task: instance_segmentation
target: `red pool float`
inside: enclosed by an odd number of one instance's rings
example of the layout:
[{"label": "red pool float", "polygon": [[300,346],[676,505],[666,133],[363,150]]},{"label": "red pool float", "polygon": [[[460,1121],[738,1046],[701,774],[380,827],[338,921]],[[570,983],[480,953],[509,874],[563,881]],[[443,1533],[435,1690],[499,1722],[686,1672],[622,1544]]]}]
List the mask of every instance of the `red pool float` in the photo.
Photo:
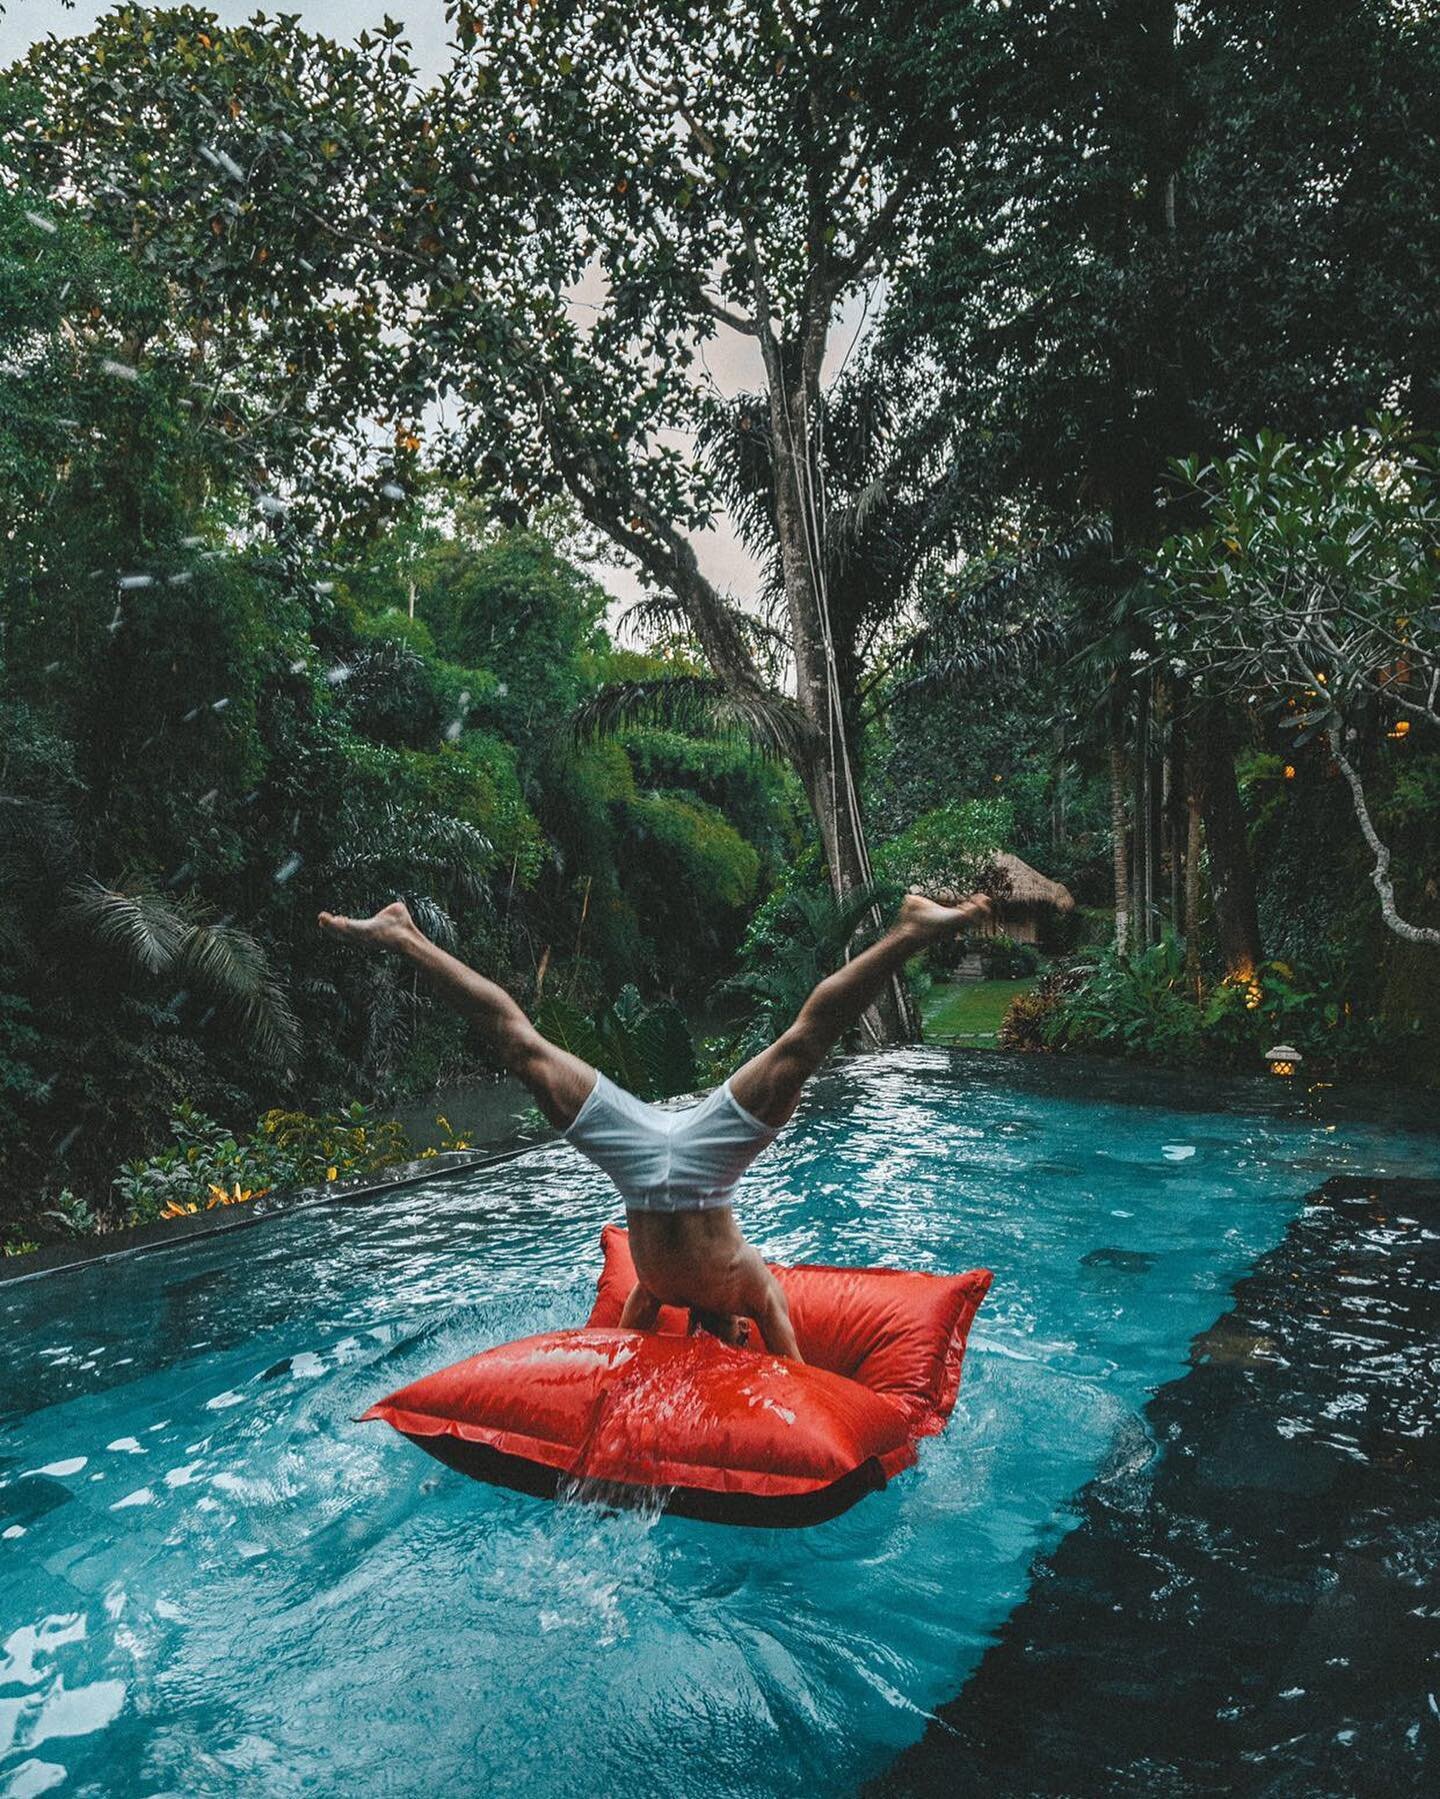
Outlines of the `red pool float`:
[{"label": "red pool float", "polygon": [[619,1330],[617,1318],[635,1277],[626,1232],[612,1225],[602,1233],[604,1261],[595,1305],[586,1326],[547,1332],[498,1347],[426,1376],[369,1408],[364,1420],[384,1420],[439,1460],[476,1478],[550,1498],[568,1482],[593,1482],[618,1500],[658,1496],[670,1511],[715,1522],[772,1526],[808,1525],[834,1516],[914,1462],[918,1439],[942,1430],[955,1402],[968,1330],[992,1278],[986,1269],[954,1275],[807,1265],[774,1269],[786,1292],[804,1364],[724,1344],[708,1334],[688,1335],[688,1312],[666,1307],[654,1333]]}]

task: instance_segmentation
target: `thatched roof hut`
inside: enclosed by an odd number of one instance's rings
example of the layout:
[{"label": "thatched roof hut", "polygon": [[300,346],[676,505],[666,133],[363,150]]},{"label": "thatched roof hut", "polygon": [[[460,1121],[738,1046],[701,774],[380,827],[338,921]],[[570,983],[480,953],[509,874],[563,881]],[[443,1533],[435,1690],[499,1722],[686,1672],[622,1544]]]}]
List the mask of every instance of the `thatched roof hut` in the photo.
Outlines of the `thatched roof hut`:
[{"label": "thatched roof hut", "polygon": [[[992,861],[997,916],[989,927],[980,934],[1002,934],[1022,942],[1039,942],[1043,925],[1054,915],[1072,912],[1075,908],[1074,898],[1064,885],[1047,877],[1017,856],[1002,851]],[[936,893],[934,897],[956,903],[961,896]],[[993,882],[986,880],[987,889]]]}]

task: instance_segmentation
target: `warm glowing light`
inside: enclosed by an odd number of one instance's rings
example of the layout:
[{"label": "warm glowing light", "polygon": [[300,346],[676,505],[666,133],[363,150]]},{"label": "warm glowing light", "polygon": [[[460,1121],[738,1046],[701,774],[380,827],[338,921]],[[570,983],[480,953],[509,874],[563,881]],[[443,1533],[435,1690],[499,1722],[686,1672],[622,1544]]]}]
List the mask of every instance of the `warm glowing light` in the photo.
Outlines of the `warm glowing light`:
[{"label": "warm glowing light", "polygon": [[1293,780],[1296,775],[1296,770],[1294,764],[1285,764],[1283,771],[1283,775],[1285,780]]},{"label": "warm glowing light", "polygon": [[1287,1044],[1277,1044],[1266,1051],[1265,1056],[1270,1072],[1279,1077],[1291,1077],[1295,1075],[1299,1064],[1303,1059],[1301,1053],[1294,1046]]},{"label": "warm glowing light", "polygon": [[1409,733],[1411,726],[1409,719],[1402,719],[1397,721],[1393,727],[1387,734],[1389,738],[1399,740],[1405,738]]}]

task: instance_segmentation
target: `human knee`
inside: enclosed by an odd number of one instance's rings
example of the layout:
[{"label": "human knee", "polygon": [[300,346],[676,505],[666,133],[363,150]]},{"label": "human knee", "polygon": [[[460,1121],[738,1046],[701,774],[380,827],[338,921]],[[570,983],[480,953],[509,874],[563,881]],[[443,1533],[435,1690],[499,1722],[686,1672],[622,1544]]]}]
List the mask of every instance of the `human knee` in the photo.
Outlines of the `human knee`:
[{"label": "human knee", "polygon": [[809,1015],[808,1005],[776,1042],[787,1073],[798,1082],[807,1079],[820,1067],[829,1048],[829,1040],[815,1019]]},{"label": "human knee", "polygon": [[506,1067],[521,1080],[529,1081],[545,1061],[549,1048],[545,1039],[527,1017],[517,1010],[514,1020],[508,1020],[497,1034],[497,1046]]}]

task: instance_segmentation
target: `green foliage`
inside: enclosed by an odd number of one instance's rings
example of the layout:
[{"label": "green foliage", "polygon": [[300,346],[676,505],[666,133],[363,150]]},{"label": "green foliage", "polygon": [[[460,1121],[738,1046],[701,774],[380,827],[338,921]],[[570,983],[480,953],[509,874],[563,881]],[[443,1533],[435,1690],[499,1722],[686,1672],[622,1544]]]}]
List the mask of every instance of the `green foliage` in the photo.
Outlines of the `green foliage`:
[{"label": "green foliage", "polygon": [[92,1234],[100,1228],[100,1222],[96,1214],[89,1204],[66,1188],[61,1190],[53,1206],[42,1214],[43,1219],[54,1224],[69,1235],[83,1235]]},{"label": "green foliage", "polygon": [[1038,970],[1041,960],[1041,952],[1035,944],[1017,941],[1002,933],[978,939],[975,946],[980,955],[984,974],[987,979],[1012,980],[1027,978]]},{"label": "green foliage", "polygon": [[921,815],[906,830],[879,847],[874,858],[877,874],[892,883],[933,893],[946,889],[960,900],[977,890],[988,867],[1013,832],[1013,810],[1008,801],[999,797],[949,803]]},{"label": "green foliage", "polygon": [[1357,1072],[1372,1064],[1378,1042],[1375,1022],[1362,1020],[1319,970],[1300,974],[1289,963],[1267,962],[1252,979],[1221,982],[1208,990],[1198,990],[1180,941],[1169,937],[1131,957],[1105,952],[1074,965],[1055,982],[1044,982],[1008,1015],[1001,1043],[1006,1047],[1083,1050],[1141,1058],[1162,1065],[1260,1072],[1264,1051],[1275,1042],[1292,1042],[1317,1069]]},{"label": "green foliage", "polygon": [[791,1024],[814,986],[838,966],[860,929],[892,911],[899,893],[895,885],[881,882],[836,900],[814,850],[799,859],[790,880],[771,895],[756,913],[739,951],[739,972],[721,981],[715,991],[718,1000],[745,1003],[745,1018],[727,1042],[725,1051],[733,1065],[762,1050]]},{"label": "green foliage", "polygon": [[698,1082],[695,1044],[682,1013],[669,1001],[646,1005],[634,985],[629,985],[610,1003],[588,1016],[566,1000],[549,995],[537,1009],[535,1023],[545,1036],[598,1069],[642,1099],[657,1100],[694,1090]]},{"label": "green foliage", "polygon": [[[623,748],[596,750],[580,783],[564,753],[571,708],[602,678],[604,593],[556,541],[497,525],[485,505],[441,489],[428,519],[393,519],[366,499],[325,513],[338,530],[322,554],[303,486],[337,450],[318,422],[336,398],[312,358],[328,327],[296,290],[245,326],[216,299],[277,271],[256,264],[255,219],[232,220],[205,276],[170,258],[182,213],[210,233],[214,182],[183,171],[163,143],[149,177],[121,169],[135,144],[109,141],[117,182],[143,181],[147,226],[111,237],[108,199],[84,216],[22,188],[0,192],[0,738],[0,1203],[31,1219],[67,1184],[100,1211],[113,1167],[155,1145],[182,1100],[232,1126],[278,1100],[322,1110],[344,1093],[393,1094],[486,1068],[478,1045],[387,962],[358,956],[316,932],[319,907],[360,914],[398,895],[444,943],[522,987],[547,947],[597,957],[606,986],[641,979],[696,985],[739,934],[758,859],[726,807],[740,794],[773,845],[782,838],[760,784],[700,799],[678,764],[661,797],[639,791]],[[75,80],[160,82],[169,108],[190,107],[188,79],[252,80],[283,111],[285,74],[260,34],[216,34],[216,58],[196,60],[168,17],[145,47],[115,19],[100,27],[112,70],[65,50]],[[57,166],[90,128],[54,89]],[[363,306],[335,313],[346,355],[370,334]],[[628,894],[620,876],[643,834],[658,845]],[[310,405],[304,443],[286,441],[300,385]],[[305,80],[318,74],[326,52],[304,50]],[[26,220],[27,209],[59,220],[53,235]],[[707,898],[698,918],[686,888],[702,880]],[[80,160],[80,189],[99,179],[99,165]],[[230,233],[251,246],[234,262]]]},{"label": "green foliage", "polygon": [[318,1116],[276,1109],[266,1113],[249,1136],[238,1136],[188,1104],[179,1106],[169,1124],[173,1141],[156,1154],[127,1163],[113,1183],[127,1226],[248,1201],[267,1193],[375,1173],[409,1159],[413,1153],[403,1128],[395,1121],[379,1121],[357,1101],[345,1109]]},{"label": "green foliage", "polygon": [[1259,688],[1278,699],[1299,702],[1302,718],[1291,720],[1308,736],[1334,716],[1346,721],[1367,703],[1393,716],[1397,708],[1425,721],[1425,695],[1440,668],[1440,571],[1433,551],[1440,528],[1440,452],[1397,419],[1381,416],[1365,429],[1350,429],[1303,447],[1270,430],[1209,465],[1194,457],[1176,464],[1176,472],[1204,508],[1203,523],[1168,540],[1158,556],[1163,589],[1151,613],[1161,643],[1202,678]]}]

